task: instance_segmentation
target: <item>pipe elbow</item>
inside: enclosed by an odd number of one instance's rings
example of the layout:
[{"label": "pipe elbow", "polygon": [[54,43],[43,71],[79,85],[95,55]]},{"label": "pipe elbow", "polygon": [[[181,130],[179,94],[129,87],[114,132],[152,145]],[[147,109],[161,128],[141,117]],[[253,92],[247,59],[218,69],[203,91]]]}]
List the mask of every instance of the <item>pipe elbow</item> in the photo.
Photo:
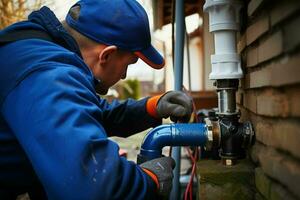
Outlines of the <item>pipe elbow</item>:
[{"label": "pipe elbow", "polygon": [[162,125],[155,128],[150,131],[145,137],[143,141],[142,147],[143,149],[154,150],[152,151],[163,148],[167,142],[171,140],[170,139],[172,136],[172,124],[168,124],[170,125]]},{"label": "pipe elbow", "polygon": [[207,129],[206,125],[201,123],[195,124],[172,124],[162,125],[155,128],[150,131],[145,137],[142,144],[141,149],[140,155],[149,159],[153,159],[161,156],[163,147],[166,146],[201,146],[205,144],[208,140],[207,133]]}]

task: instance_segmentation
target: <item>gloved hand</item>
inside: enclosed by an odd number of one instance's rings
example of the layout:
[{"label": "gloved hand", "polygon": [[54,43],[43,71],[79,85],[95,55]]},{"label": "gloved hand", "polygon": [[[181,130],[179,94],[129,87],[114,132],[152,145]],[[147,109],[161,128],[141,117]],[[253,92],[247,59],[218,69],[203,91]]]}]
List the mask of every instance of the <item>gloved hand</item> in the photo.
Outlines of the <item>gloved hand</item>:
[{"label": "gloved hand", "polygon": [[147,103],[147,111],[152,117],[166,118],[170,117],[172,121],[176,122],[177,121],[188,122],[190,118],[193,111],[193,106],[192,99],[188,95],[183,92],[179,91],[170,91],[160,96],[155,96],[149,99]]},{"label": "gloved hand", "polygon": [[141,164],[140,166],[144,171],[146,174],[150,176],[157,185],[158,187],[158,195],[164,197],[168,197],[170,193],[172,188],[173,170],[175,166],[175,161],[170,157],[160,157],[162,158],[157,158],[146,162]]}]

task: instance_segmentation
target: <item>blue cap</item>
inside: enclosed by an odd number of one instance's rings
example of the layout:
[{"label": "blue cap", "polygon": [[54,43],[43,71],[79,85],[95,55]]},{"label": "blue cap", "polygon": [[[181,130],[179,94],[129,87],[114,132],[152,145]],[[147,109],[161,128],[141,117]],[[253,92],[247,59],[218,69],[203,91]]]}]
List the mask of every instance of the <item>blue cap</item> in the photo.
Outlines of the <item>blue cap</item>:
[{"label": "blue cap", "polygon": [[133,52],[146,63],[152,67],[152,68],[159,69],[163,67],[165,63],[163,58],[155,48],[151,44],[151,37],[149,27],[148,17],[143,7],[135,0],[80,0],[75,5],[80,5],[80,13],[78,19],[74,19],[68,14],[66,17],[66,22],[75,30],[96,42],[108,45],[114,45],[121,49]]}]

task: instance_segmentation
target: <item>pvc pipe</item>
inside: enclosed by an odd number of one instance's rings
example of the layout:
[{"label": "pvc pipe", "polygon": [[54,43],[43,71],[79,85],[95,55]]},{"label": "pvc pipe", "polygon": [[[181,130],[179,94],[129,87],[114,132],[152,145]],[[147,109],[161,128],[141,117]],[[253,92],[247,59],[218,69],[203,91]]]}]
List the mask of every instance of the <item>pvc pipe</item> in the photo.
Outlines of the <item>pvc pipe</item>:
[{"label": "pvc pipe", "polygon": [[208,139],[208,133],[206,124],[202,123],[195,123],[191,124],[172,124],[162,125],[155,128],[150,131],[145,137],[141,146],[140,154],[148,160],[161,157],[162,155],[162,151],[163,147],[168,146],[203,146],[207,143]]},{"label": "pvc pipe", "polygon": [[237,45],[235,45],[236,43],[236,33],[233,31],[217,31],[214,33],[215,47],[215,54],[224,54],[233,53],[233,54],[237,52]]},{"label": "pvc pipe", "polygon": [[[179,91],[182,90],[183,80],[183,66],[184,46],[185,26],[184,19],[185,21],[184,12],[184,0],[175,0],[175,19],[176,29],[175,56],[174,79],[175,83],[175,90]],[[180,171],[181,161],[180,163],[181,155],[181,149],[180,147],[176,147],[172,149],[172,156],[176,162],[176,166],[173,172],[174,174],[172,190],[170,195],[170,199],[173,200],[178,200],[180,196],[179,190],[180,188],[179,179],[180,181]]]},{"label": "pvc pipe", "polygon": [[238,15],[239,17],[239,11],[241,7],[241,2],[237,0],[206,0],[204,7],[204,10],[209,13],[209,30],[214,34],[215,44],[215,54],[211,56],[212,71],[208,77],[213,80],[224,79],[238,79],[243,77],[240,61],[240,57],[237,53],[236,33],[239,28]]}]

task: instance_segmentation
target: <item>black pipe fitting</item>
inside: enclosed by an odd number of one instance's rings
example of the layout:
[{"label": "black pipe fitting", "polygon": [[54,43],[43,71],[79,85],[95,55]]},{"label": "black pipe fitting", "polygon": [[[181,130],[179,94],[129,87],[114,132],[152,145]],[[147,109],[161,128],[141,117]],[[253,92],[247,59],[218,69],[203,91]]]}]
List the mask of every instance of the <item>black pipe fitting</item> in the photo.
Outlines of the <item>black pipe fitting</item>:
[{"label": "black pipe fitting", "polygon": [[241,125],[238,121],[238,119],[236,115],[232,116],[224,116],[219,119],[219,123],[221,135],[221,143],[220,156],[234,159],[236,158],[237,159],[243,156],[244,155],[244,151],[241,144],[243,139],[241,127]]},{"label": "black pipe fitting", "polygon": [[237,89],[239,84],[239,79],[220,79],[214,82],[214,86],[217,87],[217,91],[218,89],[229,88],[233,88]]},{"label": "black pipe fitting", "polygon": [[219,116],[219,124],[221,136],[220,151],[219,151],[221,159],[222,159],[224,164],[227,165],[233,165],[236,160],[244,158],[246,154],[246,149],[253,144],[254,140],[254,132],[252,126],[250,122],[240,123],[239,120],[239,116],[237,115],[230,115],[226,116]]}]

